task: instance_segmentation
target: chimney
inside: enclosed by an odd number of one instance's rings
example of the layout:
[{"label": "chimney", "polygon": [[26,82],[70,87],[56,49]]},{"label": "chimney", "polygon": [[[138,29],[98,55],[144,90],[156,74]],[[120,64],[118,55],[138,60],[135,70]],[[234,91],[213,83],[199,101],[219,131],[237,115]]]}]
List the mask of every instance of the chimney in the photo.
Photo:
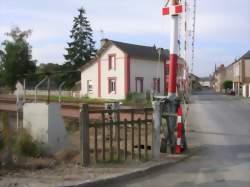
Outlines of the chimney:
[{"label": "chimney", "polygon": [[105,39],[101,39],[101,49],[109,40],[107,38],[103,38]]},{"label": "chimney", "polygon": [[165,62],[165,53],[163,48],[158,48],[157,51],[158,54],[161,60],[162,58]]}]

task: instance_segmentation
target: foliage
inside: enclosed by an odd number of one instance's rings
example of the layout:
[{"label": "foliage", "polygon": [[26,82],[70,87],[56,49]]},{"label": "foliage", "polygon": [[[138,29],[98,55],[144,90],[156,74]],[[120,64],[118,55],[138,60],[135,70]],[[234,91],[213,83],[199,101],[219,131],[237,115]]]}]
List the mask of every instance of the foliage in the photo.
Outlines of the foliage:
[{"label": "foliage", "polygon": [[34,73],[36,69],[35,61],[33,60],[32,59],[31,51],[31,47],[27,41],[28,36],[31,34],[31,30],[25,31],[21,31],[18,27],[14,27],[10,32],[6,34],[11,39],[7,40],[6,40],[2,43],[3,49],[1,53],[0,74],[1,79],[3,84],[13,90],[15,89],[15,85],[18,79],[21,79],[24,75],[25,74]]},{"label": "foliage", "polygon": [[147,91],[146,94],[146,100],[147,104],[150,104],[151,102],[151,95],[150,91]]},{"label": "foliage", "polygon": [[0,152],[4,147],[4,145],[7,139],[9,133],[8,126],[8,120],[6,111],[5,113],[2,113],[2,120],[3,128],[2,133],[0,130]]},{"label": "foliage", "polygon": [[0,151],[3,149],[4,145],[3,139],[0,131]]},{"label": "foliage", "polygon": [[51,84],[55,84],[55,87],[58,88],[58,86],[62,83],[63,79],[63,76],[61,72],[63,71],[62,65],[51,63],[45,64],[41,63],[37,68],[36,72],[38,76],[38,80],[42,80],[43,79],[45,75],[50,75],[51,79]]},{"label": "foliage", "polygon": [[77,119],[65,119],[65,127],[68,133],[73,133],[79,130],[79,120]]},{"label": "foliage", "polygon": [[3,144],[6,145],[9,143],[10,143],[11,136],[10,132],[11,133],[10,131],[8,119],[8,114],[7,112],[3,112],[2,115],[2,121],[3,127],[2,134]]},{"label": "foliage", "polygon": [[145,94],[135,92],[131,92],[127,94],[125,101],[125,103],[142,103],[146,101],[145,99],[146,99],[144,95]]},{"label": "foliage", "polygon": [[[83,65],[90,61],[90,59],[94,57],[96,52],[95,47],[94,48],[95,43],[92,38],[93,38],[93,32],[90,25],[89,21],[87,20],[86,13],[84,8],[81,8],[77,11],[79,11],[79,15],[76,17],[74,17],[73,24],[73,28],[72,28],[70,37],[73,41],[68,43],[67,53],[68,54],[64,55],[66,62],[63,66],[63,69],[69,71],[75,71],[77,70]],[[67,81],[65,86],[68,87],[73,87],[75,83],[76,82],[80,80],[80,73],[70,73],[66,75],[65,76]]]},{"label": "foliage", "polygon": [[229,80],[225,80],[227,81],[224,81],[223,86],[224,89],[232,89],[233,87],[233,82]]},{"label": "foliage", "polygon": [[38,142],[34,141],[28,130],[23,128],[18,133],[16,137],[16,140],[14,146],[14,150],[17,155],[27,156],[36,157],[44,156],[45,154],[45,150]]}]

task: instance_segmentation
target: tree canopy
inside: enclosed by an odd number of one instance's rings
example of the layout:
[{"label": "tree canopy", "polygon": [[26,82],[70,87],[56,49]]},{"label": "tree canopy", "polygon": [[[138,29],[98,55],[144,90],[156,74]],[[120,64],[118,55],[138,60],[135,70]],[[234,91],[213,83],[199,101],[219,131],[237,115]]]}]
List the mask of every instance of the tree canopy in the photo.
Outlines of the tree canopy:
[{"label": "tree canopy", "polygon": [[223,86],[224,89],[232,89],[233,87],[233,82],[229,80],[225,80],[227,81],[224,81]]},{"label": "tree canopy", "polygon": [[3,85],[13,90],[15,89],[15,85],[17,81],[18,80],[23,78],[25,74],[34,73],[36,70],[36,61],[32,60],[31,47],[27,41],[27,38],[30,36],[31,32],[30,30],[25,31],[21,31],[18,27],[14,27],[10,32],[6,34],[9,39],[6,39],[2,44],[3,49],[0,53],[0,75],[2,82]]}]

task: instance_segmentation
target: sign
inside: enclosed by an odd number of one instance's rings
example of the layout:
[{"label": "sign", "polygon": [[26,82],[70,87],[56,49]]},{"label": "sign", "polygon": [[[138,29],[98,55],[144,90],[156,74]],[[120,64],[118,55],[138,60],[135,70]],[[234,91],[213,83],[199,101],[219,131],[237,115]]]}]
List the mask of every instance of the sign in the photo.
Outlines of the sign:
[{"label": "sign", "polygon": [[162,14],[165,15],[174,15],[181,14],[183,11],[183,5],[175,5],[177,6],[164,7],[162,10]]},{"label": "sign", "polygon": [[17,108],[18,110],[22,109],[22,104],[24,104],[20,101],[20,97],[21,99],[24,95],[24,89],[22,84],[18,81],[16,85],[16,89],[14,93],[14,96],[15,94],[17,99],[16,100]]}]

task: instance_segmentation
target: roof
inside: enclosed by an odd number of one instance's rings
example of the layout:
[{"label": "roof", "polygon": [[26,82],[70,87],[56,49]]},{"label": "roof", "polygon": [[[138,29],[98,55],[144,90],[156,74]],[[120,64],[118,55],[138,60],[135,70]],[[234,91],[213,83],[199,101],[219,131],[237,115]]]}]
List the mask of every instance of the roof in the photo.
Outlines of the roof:
[{"label": "roof", "polygon": [[[130,57],[146,59],[151,60],[159,60],[159,54],[157,48],[154,46],[146,46],[133,44],[121,42],[105,39],[104,38],[105,43],[97,53],[98,56],[100,56],[109,46],[114,45],[124,52],[128,54]],[[166,49],[161,49],[162,52],[161,57],[161,61],[166,60],[169,58],[169,51]]]},{"label": "roof", "polygon": [[[107,39],[103,39],[104,44],[102,46],[97,52],[97,53],[96,57],[85,64],[80,68],[81,70],[85,69],[95,63],[97,58],[101,56],[111,45],[114,45],[127,54],[131,57],[150,60],[157,61],[159,60],[159,49],[158,49],[154,46],[146,46],[133,44],[116,41]],[[161,52],[160,58],[160,61],[164,61],[169,59],[169,50],[167,49],[160,48]]]},{"label": "roof", "polygon": [[248,52],[243,55],[240,59],[250,59],[250,49]]},{"label": "roof", "polygon": [[192,77],[196,78],[197,79],[201,79],[199,77],[192,73],[189,73],[189,76]]}]

